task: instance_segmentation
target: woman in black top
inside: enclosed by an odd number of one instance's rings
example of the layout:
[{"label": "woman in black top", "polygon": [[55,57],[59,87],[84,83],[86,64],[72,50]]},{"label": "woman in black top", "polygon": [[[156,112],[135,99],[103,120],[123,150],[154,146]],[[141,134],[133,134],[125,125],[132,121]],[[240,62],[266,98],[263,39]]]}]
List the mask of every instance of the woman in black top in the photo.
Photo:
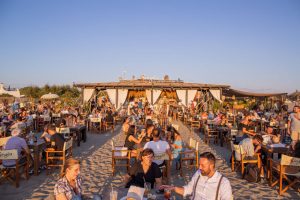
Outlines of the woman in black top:
[{"label": "woman in black top", "polygon": [[154,183],[156,183],[156,188],[158,188],[162,183],[162,174],[160,170],[160,169],[156,163],[152,162],[154,157],[154,153],[152,149],[146,148],[141,154],[141,161],[137,162],[130,168],[129,172],[130,173],[125,175],[125,177],[126,187],[130,187],[132,185],[144,188],[145,182],[151,183],[151,188],[153,188],[154,187]]},{"label": "woman in black top", "polygon": [[142,133],[138,139],[133,135],[135,135],[135,131],[136,127],[135,125],[130,125],[127,136],[126,137],[124,147],[127,147],[129,151],[130,149],[131,151],[131,156],[133,156],[137,154],[136,148],[137,149],[135,146],[136,144],[140,144],[145,136],[145,133]]},{"label": "woman in black top", "polygon": [[255,136],[256,134],[253,130],[249,130],[251,129],[250,123],[251,117],[252,116],[248,114],[248,116],[247,114],[241,122],[239,126],[240,126],[239,129],[243,134],[243,137],[247,138],[247,137],[251,136]]}]

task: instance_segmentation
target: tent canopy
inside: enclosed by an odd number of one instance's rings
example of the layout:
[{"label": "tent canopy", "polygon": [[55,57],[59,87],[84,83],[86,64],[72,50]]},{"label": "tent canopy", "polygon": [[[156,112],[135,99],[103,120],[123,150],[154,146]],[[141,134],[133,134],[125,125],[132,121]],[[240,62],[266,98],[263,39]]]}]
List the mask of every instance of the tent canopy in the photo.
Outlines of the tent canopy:
[{"label": "tent canopy", "polygon": [[230,89],[224,89],[222,94],[225,96],[229,96],[232,97],[230,96],[241,97],[254,97],[263,98],[267,97],[284,96],[288,94],[286,93],[258,93],[243,91],[238,90],[229,88]]}]

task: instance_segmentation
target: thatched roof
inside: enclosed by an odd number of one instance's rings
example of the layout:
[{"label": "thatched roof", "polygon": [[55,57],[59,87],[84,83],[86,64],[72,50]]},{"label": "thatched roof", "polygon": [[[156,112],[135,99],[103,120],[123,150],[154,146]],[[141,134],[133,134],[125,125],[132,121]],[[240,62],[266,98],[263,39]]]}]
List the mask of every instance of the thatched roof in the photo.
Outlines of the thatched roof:
[{"label": "thatched roof", "polygon": [[236,97],[262,97],[260,98],[265,97],[269,97],[284,96],[288,94],[286,93],[258,93],[243,91],[233,89],[229,88],[227,89],[222,91],[224,96],[230,96],[230,97],[234,95]]},{"label": "thatched roof", "polygon": [[95,88],[99,89],[116,88],[138,89],[158,88],[159,89],[201,89],[222,88],[228,88],[231,86],[227,85],[206,84],[192,83],[186,83],[182,81],[178,80],[179,81],[167,80],[143,80],[139,79],[137,80],[122,80],[118,82],[93,83],[75,83],[74,85],[75,87],[86,88]]}]

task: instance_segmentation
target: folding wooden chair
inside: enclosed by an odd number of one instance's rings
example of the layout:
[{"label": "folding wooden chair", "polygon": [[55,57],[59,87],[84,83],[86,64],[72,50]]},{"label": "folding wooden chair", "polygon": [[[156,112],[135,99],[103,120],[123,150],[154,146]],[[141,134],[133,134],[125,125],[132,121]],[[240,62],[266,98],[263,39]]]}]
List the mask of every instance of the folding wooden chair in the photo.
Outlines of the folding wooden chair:
[{"label": "folding wooden chair", "polygon": [[183,168],[198,168],[199,158],[199,142],[191,138],[190,139],[190,143],[188,147],[187,146],[185,151],[179,152],[180,156],[180,175],[183,176]]},{"label": "folding wooden chair", "polygon": [[72,157],[72,150],[73,140],[71,137],[71,139],[65,142],[64,143],[63,149],[62,151],[58,151],[50,149],[46,149],[46,158],[47,174],[50,174],[48,173],[49,168],[56,167],[61,167],[61,174],[63,171],[63,167],[64,169],[65,162],[68,158]]},{"label": "folding wooden chair", "polygon": [[200,121],[196,120],[192,120],[191,122],[191,126],[189,127],[191,127],[190,131],[192,132],[195,128],[198,129],[199,132],[201,126],[200,125]]},{"label": "folding wooden chair", "polygon": [[70,139],[71,135],[70,134],[70,128],[66,127],[61,127],[63,128],[58,127],[60,128],[56,128],[56,132],[60,134],[64,134],[63,135],[65,139],[66,140]]},{"label": "folding wooden chair", "polygon": [[[26,154],[26,160],[20,163],[20,158],[19,158],[17,149],[12,149],[14,150],[0,150],[0,160],[4,161],[5,160],[15,160],[16,164],[11,166],[4,166],[2,163],[0,166],[1,175],[1,179],[0,180],[4,179],[9,181],[13,183],[17,189],[19,187],[19,183],[21,175],[24,174],[27,181],[29,178],[29,155]],[[22,169],[22,173],[20,173],[20,169]]]},{"label": "folding wooden chair", "polygon": [[[279,184],[278,192],[280,196],[281,195],[298,182],[300,182],[300,158],[293,157],[289,156],[283,154],[280,161],[276,160],[270,159],[270,172],[271,170],[270,177],[270,183],[271,187],[273,187],[278,184]],[[273,181],[273,171],[275,171],[279,173],[279,179]],[[288,184],[284,187],[283,188],[284,179]],[[295,178],[292,181],[291,177]],[[300,192],[299,188],[298,187],[298,192]]]},{"label": "folding wooden chair", "polygon": [[234,171],[236,166],[237,165],[241,166],[241,172],[243,176],[245,169],[245,165],[248,164],[257,164],[258,168],[261,169],[261,163],[260,156],[259,154],[255,154],[256,159],[249,159],[247,158],[243,149],[241,145],[236,145],[231,142],[232,151],[231,160],[231,167],[232,171]]},{"label": "folding wooden chair", "polygon": [[214,144],[217,144],[218,142],[219,135],[219,131],[214,128],[214,126],[208,125],[208,124],[204,126],[204,139],[205,143],[209,145],[211,139],[214,139]]},{"label": "folding wooden chair", "polygon": [[[112,172],[113,176],[115,175],[116,167],[126,167],[128,173],[129,170],[130,164],[130,151],[127,147],[115,146],[113,140],[112,142]],[[121,161],[125,161],[125,165],[124,162]]]}]

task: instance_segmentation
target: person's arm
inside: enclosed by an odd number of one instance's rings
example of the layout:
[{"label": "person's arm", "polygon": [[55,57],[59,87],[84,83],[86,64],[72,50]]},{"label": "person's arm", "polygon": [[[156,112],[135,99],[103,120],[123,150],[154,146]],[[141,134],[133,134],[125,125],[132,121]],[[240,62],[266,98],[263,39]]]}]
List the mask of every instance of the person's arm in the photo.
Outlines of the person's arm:
[{"label": "person's arm", "polygon": [[45,142],[50,142],[50,139],[47,137],[46,136],[47,132],[42,132],[44,133],[40,136],[41,140],[43,138],[47,141]]},{"label": "person's arm", "polygon": [[172,191],[172,190],[176,192],[178,194],[182,196],[184,196],[184,187],[180,187],[169,185],[162,185],[158,188],[161,189],[167,189]]},{"label": "person's arm", "polygon": [[184,194],[184,188],[182,187],[174,187],[174,189],[173,190],[178,194],[183,196]]},{"label": "person's arm", "polygon": [[128,140],[131,141],[135,142],[136,144],[140,144],[144,137],[144,135],[138,139],[137,139],[131,135],[132,136],[129,136]]},{"label": "person's arm", "polygon": [[288,123],[287,132],[290,136],[291,132],[290,129],[291,131],[291,120],[289,118]]},{"label": "person's arm", "polygon": [[125,186],[124,184],[125,187],[130,180],[131,180],[131,176],[129,174],[125,174],[123,178],[124,178],[124,182]]},{"label": "person's arm", "polygon": [[248,131],[245,127],[243,127],[242,132],[248,134],[252,136],[253,136],[257,135],[253,132]]},{"label": "person's arm", "polygon": [[58,200],[67,200],[67,199],[64,193],[61,193],[57,195],[56,194],[55,199]]},{"label": "person's arm", "polygon": [[26,147],[24,149],[26,153],[26,154],[30,155],[31,154],[30,150],[26,144]]},{"label": "person's arm", "polygon": [[255,153],[258,153],[261,149],[261,145],[257,145],[255,149]]},{"label": "person's arm", "polygon": [[21,145],[22,149],[25,149],[23,150],[27,153],[26,154],[30,155],[30,153],[31,153],[29,148],[25,140],[26,139],[21,139]]},{"label": "person's arm", "polygon": [[172,154],[172,152],[170,148],[166,150],[166,152],[169,156],[171,160]]}]

